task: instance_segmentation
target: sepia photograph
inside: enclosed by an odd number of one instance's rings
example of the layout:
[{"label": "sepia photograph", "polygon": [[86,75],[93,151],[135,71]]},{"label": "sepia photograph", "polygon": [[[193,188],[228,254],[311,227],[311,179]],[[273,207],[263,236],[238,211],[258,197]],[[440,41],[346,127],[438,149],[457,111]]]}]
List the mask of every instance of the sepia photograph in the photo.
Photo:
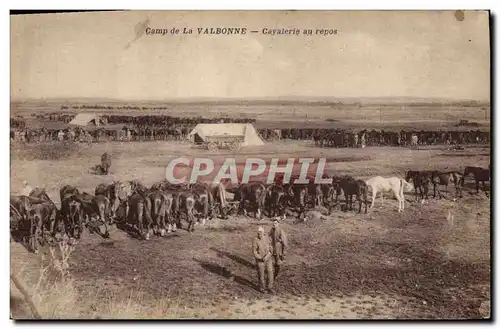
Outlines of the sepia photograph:
[{"label": "sepia photograph", "polygon": [[490,14],[488,10],[233,10],[149,10],[32,13],[10,12],[10,320],[92,319],[327,320],[491,320],[492,267],[491,254],[491,145],[492,141]]}]

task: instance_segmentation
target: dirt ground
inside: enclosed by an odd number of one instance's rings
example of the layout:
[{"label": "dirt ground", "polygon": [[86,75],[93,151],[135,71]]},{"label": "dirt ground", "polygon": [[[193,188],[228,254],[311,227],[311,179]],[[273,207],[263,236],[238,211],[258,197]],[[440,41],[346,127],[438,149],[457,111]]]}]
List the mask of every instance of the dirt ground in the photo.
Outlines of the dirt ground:
[{"label": "dirt ground", "polygon": [[[132,312],[113,313],[99,308],[112,296],[124,300],[136,299],[147,305],[164,305],[157,314],[148,313],[150,317],[169,318],[216,318],[359,319],[387,318],[392,319],[441,319],[482,318],[481,306],[490,301],[490,199],[482,192],[476,195],[472,178],[468,178],[463,198],[453,201],[454,188],[450,186],[445,200],[432,199],[427,206],[414,202],[413,192],[406,195],[406,209],[401,213],[397,213],[397,201],[388,196],[382,207],[378,198],[366,215],[337,210],[326,220],[314,219],[303,223],[288,219],[282,224],[289,236],[290,247],[283,269],[276,281],[276,294],[260,294],[256,289],[257,279],[250,245],[259,224],[267,230],[272,226],[268,219],[258,221],[249,217],[242,217],[210,221],[204,226],[198,225],[192,235],[183,230],[148,241],[139,241],[114,227],[108,240],[87,233],[77,246],[70,260],[71,270],[80,298],[67,317],[140,317],[145,315]],[[14,196],[26,179],[32,187],[45,187],[53,201],[59,202],[59,189],[66,184],[71,184],[90,194],[101,181],[138,179],[149,185],[163,178],[168,160],[178,156],[209,156],[220,160],[233,154],[222,150],[215,155],[180,143],[164,142],[96,144],[89,148],[83,146],[56,160],[27,160],[35,151],[13,147],[11,161],[11,192]],[[362,179],[377,176],[402,176],[407,169],[463,170],[466,165],[488,166],[490,154],[489,148],[471,146],[462,151],[447,151],[444,146],[427,147],[416,150],[392,147],[356,149],[338,149],[316,148],[306,141],[281,141],[258,147],[243,148],[235,155],[238,160],[249,156],[274,157],[327,157],[329,173],[349,174]],[[29,253],[20,243],[11,243],[11,262],[13,268],[23,268],[35,278],[39,265],[39,256]],[[99,162],[101,154],[106,151],[112,153],[113,161],[110,177],[90,174],[90,168]],[[225,275],[230,270],[232,277]]]}]

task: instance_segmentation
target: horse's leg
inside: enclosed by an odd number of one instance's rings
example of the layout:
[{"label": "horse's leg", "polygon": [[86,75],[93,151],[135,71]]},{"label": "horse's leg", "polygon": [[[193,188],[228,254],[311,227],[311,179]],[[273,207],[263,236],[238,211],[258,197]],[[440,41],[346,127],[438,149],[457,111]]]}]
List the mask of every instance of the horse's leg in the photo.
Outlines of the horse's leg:
[{"label": "horse's leg", "polygon": [[35,224],[37,223],[32,223],[30,229],[30,236],[29,240],[30,242],[30,246],[32,250],[35,254],[38,253],[37,242],[38,225]]},{"label": "horse's leg", "polygon": [[394,194],[396,198],[398,201],[398,212],[401,212],[402,210],[402,200],[400,194],[399,194],[394,191]]},{"label": "horse's leg", "polygon": [[141,209],[138,209],[137,220],[137,225],[139,233],[139,236],[142,238],[144,238],[143,231],[143,208],[139,208]]},{"label": "horse's leg", "polygon": [[359,208],[358,213],[361,213],[362,205],[362,199],[360,194],[358,192],[356,195],[356,199],[359,203]]},{"label": "horse's leg", "polygon": [[439,190],[439,186],[440,185],[436,184],[434,185],[437,190],[439,198],[439,199],[443,199],[441,198],[443,197],[441,191]]},{"label": "horse's leg", "polygon": [[240,201],[237,213],[238,216],[240,214],[243,209],[244,212],[245,217],[246,215],[246,211],[244,207],[244,204],[245,200],[243,197]]},{"label": "horse's leg", "polygon": [[105,231],[104,236],[102,236],[106,238],[109,237],[108,227],[107,220],[105,214],[104,209],[101,208],[100,215],[102,221],[104,225]]},{"label": "horse's leg", "polygon": [[365,204],[365,215],[367,212],[368,206],[368,202],[367,195],[366,193],[361,196],[363,196],[363,200]]},{"label": "horse's leg", "polygon": [[462,190],[460,184],[461,183],[459,183],[455,185],[455,194],[459,196],[460,197],[464,196],[462,194]]},{"label": "horse's leg", "polygon": [[377,190],[373,189],[372,198],[371,208],[375,207],[374,206],[375,201],[377,192]]},{"label": "horse's leg", "polygon": [[80,239],[82,235],[83,231],[83,215],[81,214],[79,214],[78,221],[78,239]]},{"label": "horse's leg", "polygon": [[489,197],[489,194],[486,187],[485,182],[486,181],[482,181],[483,189],[487,197],[488,195]]},{"label": "horse's leg", "polygon": [[426,199],[428,199],[429,186],[426,184],[422,186],[422,193],[421,197],[424,201],[424,203]]},{"label": "horse's leg", "polygon": [[202,221],[202,225],[205,225],[206,221],[207,217],[208,219],[209,213],[209,206],[208,201],[207,199],[205,203],[204,201],[203,216]]},{"label": "horse's leg", "polygon": [[194,227],[195,222],[195,218],[192,210],[189,211],[190,227],[189,232],[194,232],[195,228]]},{"label": "horse's leg", "polygon": [[43,247],[45,240],[45,226],[42,220],[42,224],[40,229],[41,233],[41,236],[40,243]]}]

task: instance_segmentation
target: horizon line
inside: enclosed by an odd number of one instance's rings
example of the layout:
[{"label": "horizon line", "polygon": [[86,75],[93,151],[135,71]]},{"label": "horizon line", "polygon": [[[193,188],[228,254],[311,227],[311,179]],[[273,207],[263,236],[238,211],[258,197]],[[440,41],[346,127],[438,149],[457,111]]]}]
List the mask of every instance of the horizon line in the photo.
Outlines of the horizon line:
[{"label": "horizon line", "polygon": [[299,100],[303,102],[328,102],[348,100],[353,101],[373,100],[428,101],[466,102],[474,102],[491,103],[491,99],[459,98],[435,97],[411,96],[391,96],[369,97],[346,97],[324,96],[284,96],[242,97],[218,97],[206,96],[184,97],[142,99],[138,98],[124,98],[102,97],[93,97],[95,96],[83,97],[76,96],[72,97],[36,97],[10,98],[10,103],[32,101],[79,101],[90,101],[94,99],[97,101],[132,102],[183,102],[207,100],[214,101],[295,101]]}]

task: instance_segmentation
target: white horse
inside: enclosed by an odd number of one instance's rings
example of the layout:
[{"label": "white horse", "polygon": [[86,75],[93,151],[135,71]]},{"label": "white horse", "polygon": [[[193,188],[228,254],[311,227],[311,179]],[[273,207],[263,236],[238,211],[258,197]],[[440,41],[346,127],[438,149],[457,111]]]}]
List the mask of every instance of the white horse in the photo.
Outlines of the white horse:
[{"label": "white horse", "polygon": [[405,188],[409,191],[413,190],[413,185],[402,178],[396,177],[385,178],[380,176],[377,176],[367,180],[366,183],[372,190],[372,202],[371,206],[373,209],[377,193],[380,192],[381,200],[383,205],[383,193],[392,191],[398,201],[398,212],[402,212],[404,209],[404,205],[405,199],[404,194]]}]

